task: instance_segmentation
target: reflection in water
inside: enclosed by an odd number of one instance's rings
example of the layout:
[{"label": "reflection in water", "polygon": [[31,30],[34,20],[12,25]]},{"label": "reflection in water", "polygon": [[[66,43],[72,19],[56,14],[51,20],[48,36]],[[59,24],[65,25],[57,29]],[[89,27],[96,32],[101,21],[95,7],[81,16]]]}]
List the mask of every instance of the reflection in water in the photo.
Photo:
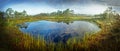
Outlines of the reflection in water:
[{"label": "reflection in water", "polygon": [[63,22],[58,22],[60,23],[56,22],[46,21],[43,20],[43,21],[32,22],[28,24],[27,28],[20,28],[21,31],[25,33],[28,33],[34,36],[35,37],[39,36],[37,35],[43,36],[46,41],[60,42],[58,41],[66,42],[69,38],[76,37],[78,36],[82,38],[86,32],[90,33],[91,32],[96,32],[101,29],[98,29],[100,28],[95,25],[91,23],[84,21],[75,21],[72,23],[67,24]]}]

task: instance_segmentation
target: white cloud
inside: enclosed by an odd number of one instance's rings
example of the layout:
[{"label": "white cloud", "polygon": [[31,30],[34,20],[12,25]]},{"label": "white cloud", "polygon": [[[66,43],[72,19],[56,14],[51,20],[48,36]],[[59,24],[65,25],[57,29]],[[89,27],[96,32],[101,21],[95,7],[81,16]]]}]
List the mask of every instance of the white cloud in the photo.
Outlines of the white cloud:
[{"label": "white cloud", "polygon": [[64,10],[68,8],[72,9],[72,11],[73,9],[75,13],[86,14],[97,14],[102,13],[105,9],[106,11],[107,6],[99,5],[95,4],[97,5],[91,5],[93,4],[89,5],[75,5],[66,7],[62,9],[56,8],[54,8],[50,6],[43,4],[33,4],[35,5],[29,4],[18,4],[14,5],[11,5],[6,7],[6,10],[8,8],[12,8],[14,10],[21,12],[24,10],[26,10],[28,14],[33,15],[41,13],[48,13],[53,12],[59,10]]},{"label": "white cloud", "polygon": [[91,15],[103,13],[107,8],[107,6],[101,5],[84,5],[86,6],[82,6],[72,7],[73,10],[74,8],[75,13],[88,14],[93,14]]},{"label": "white cloud", "polygon": [[40,4],[33,5],[29,4],[18,4],[16,5],[12,5],[5,8],[5,10],[8,8],[12,8],[14,10],[21,12],[24,10],[26,10],[28,14],[32,15],[42,13],[49,13],[57,10],[49,6],[47,6],[43,4],[44,5]]}]

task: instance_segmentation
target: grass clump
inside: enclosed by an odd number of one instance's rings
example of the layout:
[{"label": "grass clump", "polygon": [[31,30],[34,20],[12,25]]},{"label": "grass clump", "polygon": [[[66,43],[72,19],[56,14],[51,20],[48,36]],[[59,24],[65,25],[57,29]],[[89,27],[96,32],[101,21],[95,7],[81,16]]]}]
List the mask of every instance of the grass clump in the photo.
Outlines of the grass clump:
[{"label": "grass clump", "polygon": [[8,51],[6,50],[13,51],[115,51],[119,50],[120,46],[120,25],[119,20],[120,22],[120,16],[116,16],[116,20],[115,18],[114,22],[107,21],[109,22],[99,20],[95,21],[99,24],[100,24],[101,28],[101,31],[91,35],[88,34],[82,39],[77,40],[77,38],[73,38],[68,40],[66,44],[64,43],[58,42],[60,43],[55,43],[51,42],[47,43],[44,39],[39,36],[38,35],[37,39],[33,38],[32,36],[27,34],[24,34],[18,30],[20,29],[14,25],[19,24],[30,21],[36,21],[41,19],[43,18],[39,18],[35,17],[31,18],[27,17],[23,18],[9,19],[11,18],[3,20],[2,21],[4,22],[1,22],[0,29],[1,29],[0,32],[1,33],[0,36],[0,42],[1,40],[0,45],[1,45],[0,50],[4,50]]}]

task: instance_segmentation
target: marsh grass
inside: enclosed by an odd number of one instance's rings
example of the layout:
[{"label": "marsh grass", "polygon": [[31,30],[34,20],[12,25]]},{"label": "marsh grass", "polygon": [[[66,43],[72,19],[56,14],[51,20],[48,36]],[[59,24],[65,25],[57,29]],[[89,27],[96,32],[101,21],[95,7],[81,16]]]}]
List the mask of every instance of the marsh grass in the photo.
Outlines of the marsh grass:
[{"label": "marsh grass", "polygon": [[[0,33],[1,41],[4,43],[0,43],[1,46],[4,46],[0,48],[0,50],[4,50],[17,51],[103,51],[120,50],[118,49],[120,46],[120,40],[119,35],[120,37],[119,32],[120,34],[119,29],[120,31],[120,25],[119,21],[120,21],[117,17],[117,20],[109,24],[108,23],[110,22],[106,22],[102,20],[98,20],[98,19],[91,22],[96,22],[96,24],[97,24],[101,27],[101,31],[100,31],[96,33],[91,35],[88,33],[81,39],[77,40],[77,38],[73,38],[68,40],[67,43],[61,43],[63,42],[55,43],[51,42],[47,43],[42,37],[38,36],[37,39],[28,34],[23,34],[23,33],[19,31],[19,29],[16,25],[16,24],[20,24],[26,22],[30,22],[44,19],[47,20],[51,20],[53,19],[55,22],[57,18],[48,18],[46,17],[47,18],[31,17],[33,18],[29,17],[25,17],[21,18],[17,18],[11,19],[13,18],[8,18],[4,21],[0,23],[4,25],[1,25],[1,29],[4,29],[2,30],[1,31],[1,35]],[[74,19],[77,19],[76,16]],[[79,18],[78,19],[82,19],[80,18]]]}]

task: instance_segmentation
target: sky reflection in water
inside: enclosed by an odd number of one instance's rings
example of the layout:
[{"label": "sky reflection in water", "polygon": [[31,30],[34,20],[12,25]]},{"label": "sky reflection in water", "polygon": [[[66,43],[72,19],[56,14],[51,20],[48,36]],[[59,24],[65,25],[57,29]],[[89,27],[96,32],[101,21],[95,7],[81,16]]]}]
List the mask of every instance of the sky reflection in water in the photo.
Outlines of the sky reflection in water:
[{"label": "sky reflection in water", "polygon": [[74,21],[73,23],[67,24],[62,22],[58,23],[58,22],[47,21],[43,20],[43,21],[29,22],[25,23],[28,25],[27,28],[20,28],[21,31],[25,33],[27,33],[34,36],[34,37],[38,37],[38,35],[43,36],[45,40],[49,41],[58,42],[60,41],[65,42],[70,38],[75,37],[81,37],[82,38],[83,37],[85,33],[95,32],[100,30],[98,26],[94,24],[84,21]]}]

